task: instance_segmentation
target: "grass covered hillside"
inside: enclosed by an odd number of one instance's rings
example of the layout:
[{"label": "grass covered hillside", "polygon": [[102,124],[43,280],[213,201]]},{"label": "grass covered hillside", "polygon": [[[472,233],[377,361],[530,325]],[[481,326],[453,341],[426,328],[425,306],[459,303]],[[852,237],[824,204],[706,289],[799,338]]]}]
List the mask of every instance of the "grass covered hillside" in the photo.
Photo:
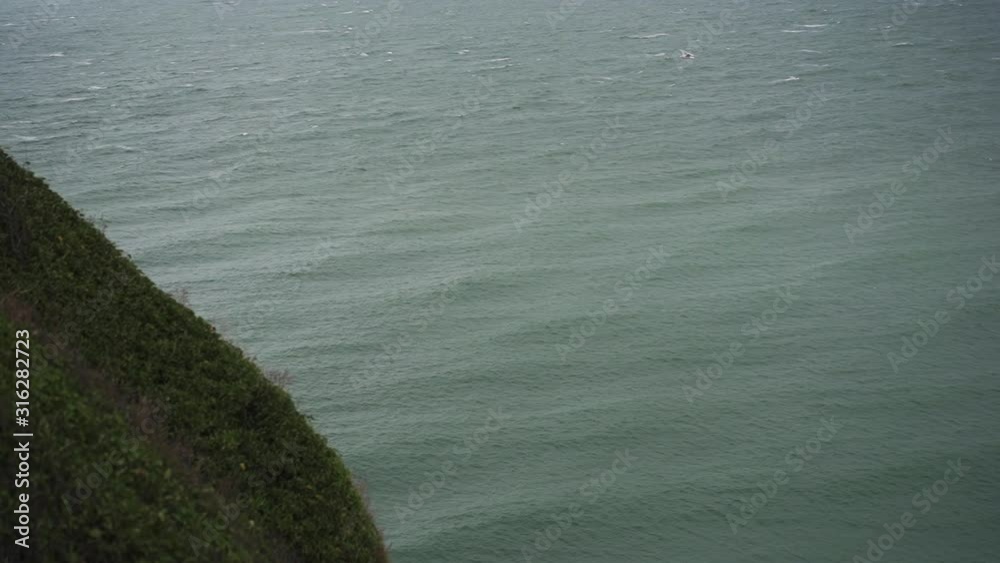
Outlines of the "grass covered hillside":
[{"label": "grass covered hillside", "polygon": [[[0,489],[4,518],[0,536],[12,561],[94,562],[243,561],[364,562],[388,561],[380,536],[343,462],[297,411],[286,392],[272,384],[240,350],[219,337],[214,328],[158,288],[98,230],[39,179],[0,150],[0,356],[5,367],[0,371],[0,432],[4,437],[4,475],[17,473],[12,432],[33,432],[30,466],[30,551],[13,546],[12,513],[16,498],[10,482]],[[28,427],[15,426],[15,330],[30,332],[30,410]]]}]

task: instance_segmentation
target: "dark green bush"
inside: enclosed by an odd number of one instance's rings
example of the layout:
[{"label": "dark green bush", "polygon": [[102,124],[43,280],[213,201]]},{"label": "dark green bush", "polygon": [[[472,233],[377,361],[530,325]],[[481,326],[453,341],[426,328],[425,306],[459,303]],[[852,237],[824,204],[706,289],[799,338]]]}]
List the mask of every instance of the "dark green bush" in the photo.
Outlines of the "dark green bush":
[{"label": "dark green bush", "polygon": [[[212,559],[245,557],[241,549],[253,551],[253,540],[239,539],[243,534],[265,535],[286,548],[293,560],[371,562],[388,560],[378,532],[341,459],[309,425],[285,392],[270,382],[242,352],[222,339],[211,326],[159,289],[94,226],[37,178],[0,150],[0,307],[9,314],[16,309],[30,319],[33,337],[48,342],[51,349],[98,374],[124,405],[154,400],[169,413],[163,423],[163,441],[182,455],[173,456],[217,497],[223,508],[235,505],[239,512],[234,524],[204,539]],[[113,498],[70,523],[77,532],[73,541],[88,542],[85,527],[97,530],[104,544],[121,545],[90,561],[186,561],[195,559],[195,549],[173,554],[168,538],[143,546],[110,529],[122,518],[149,531],[148,515],[135,508],[164,500],[162,508],[187,516],[203,503],[197,495],[167,505],[169,493],[135,483],[121,482],[120,487],[103,489]],[[82,423],[96,407],[81,407],[78,420],[47,409],[44,415],[58,432],[79,424],[81,432],[96,432]],[[70,406],[101,391],[85,388],[78,395],[67,387],[52,398]],[[113,450],[120,427],[112,425],[103,438]],[[60,472],[41,459],[38,471]],[[0,344],[5,351],[13,346],[13,339],[6,337]],[[62,494],[61,490],[46,490],[46,495]],[[205,519],[218,516],[202,509]],[[78,453],[92,446],[80,444]],[[161,490],[172,490],[166,480]]]}]

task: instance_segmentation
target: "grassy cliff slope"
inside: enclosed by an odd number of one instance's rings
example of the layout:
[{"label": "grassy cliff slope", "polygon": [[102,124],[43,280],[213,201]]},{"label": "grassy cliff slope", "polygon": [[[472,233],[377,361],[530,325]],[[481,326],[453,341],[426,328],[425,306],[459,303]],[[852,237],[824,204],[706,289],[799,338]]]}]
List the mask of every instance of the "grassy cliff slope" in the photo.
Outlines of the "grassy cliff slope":
[{"label": "grassy cliff slope", "polygon": [[[39,179],[0,150],[0,356],[7,367],[14,364],[14,330],[30,329],[33,363],[30,429],[37,432],[32,461],[32,560],[53,561],[387,561],[378,532],[341,459],[309,425],[284,391],[268,382],[240,350],[220,338],[214,328],[153,285],[111,242]],[[14,377],[6,366],[0,376],[2,404],[13,404]],[[0,410],[0,431],[10,442],[14,415],[7,407]],[[10,484],[0,490],[3,507],[14,505]],[[4,546],[12,544],[10,527],[0,528]],[[6,475],[14,473],[10,454],[4,456]]]}]

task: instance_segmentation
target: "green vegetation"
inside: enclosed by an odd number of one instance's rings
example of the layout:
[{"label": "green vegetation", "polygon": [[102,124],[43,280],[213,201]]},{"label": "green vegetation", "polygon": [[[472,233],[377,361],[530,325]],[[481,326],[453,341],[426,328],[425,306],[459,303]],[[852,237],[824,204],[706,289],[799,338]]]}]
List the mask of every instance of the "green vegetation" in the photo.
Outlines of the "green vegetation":
[{"label": "green vegetation", "polygon": [[[29,487],[30,527],[29,546],[33,551],[48,555],[47,559],[70,562],[101,561],[177,560],[176,555],[190,552],[189,536],[205,535],[203,518],[211,514],[217,523],[226,518],[212,492],[195,489],[176,474],[149,442],[163,413],[142,417],[136,426],[131,425],[112,402],[98,394],[83,392],[86,385],[69,375],[72,369],[54,364],[43,352],[38,341],[30,341],[30,395],[32,430]],[[230,533],[208,536],[201,560],[236,561],[252,560],[249,553]],[[0,317],[0,339],[13,344],[15,329],[8,319]],[[3,390],[14,389],[14,371],[6,368],[0,371]],[[12,413],[6,411],[2,425],[6,436],[23,430],[12,428]],[[14,347],[3,346],[3,366],[14,366]],[[15,475],[14,464],[9,462],[4,475]],[[245,534],[246,522],[238,520],[234,524]],[[7,496],[13,492],[9,481],[2,491]],[[9,448],[5,448],[5,461],[13,462]],[[49,550],[59,545],[58,557]],[[5,538],[5,551],[13,541]]]},{"label": "green vegetation", "polygon": [[[31,560],[46,561],[365,561],[388,561],[380,536],[342,460],[309,425],[284,391],[272,384],[240,350],[221,339],[211,326],[156,287],[111,242],[39,179],[0,150],[0,350],[5,367],[0,373],[5,405],[13,403],[14,330],[31,330],[31,428],[35,433],[31,461]],[[15,474],[12,456],[13,411],[0,410],[0,432],[8,437],[3,458],[7,475]],[[14,506],[10,484],[0,489],[3,507]],[[0,541],[9,546],[13,541],[11,526],[0,527]]]}]

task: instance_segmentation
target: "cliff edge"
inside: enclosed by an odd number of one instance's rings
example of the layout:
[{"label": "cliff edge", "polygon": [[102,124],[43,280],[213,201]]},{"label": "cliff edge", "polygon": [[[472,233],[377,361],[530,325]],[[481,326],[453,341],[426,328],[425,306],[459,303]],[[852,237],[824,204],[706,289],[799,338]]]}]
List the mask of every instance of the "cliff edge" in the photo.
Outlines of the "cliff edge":
[{"label": "cliff edge", "polygon": [[[11,560],[72,562],[225,561],[381,562],[389,560],[378,530],[340,457],[298,412],[287,393],[267,380],[241,350],[221,338],[211,325],[155,286],[121,251],[45,183],[0,150],[0,353],[4,367],[0,372],[0,417],[5,475],[12,478],[24,468],[12,452],[21,445],[13,433],[28,433],[26,488],[10,482],[0,489],[2,504],[27,515],[27,530],[13,529],[19,516],[6,509],[0,535]],[[26,530],[28,548],[13,545]]]}]

